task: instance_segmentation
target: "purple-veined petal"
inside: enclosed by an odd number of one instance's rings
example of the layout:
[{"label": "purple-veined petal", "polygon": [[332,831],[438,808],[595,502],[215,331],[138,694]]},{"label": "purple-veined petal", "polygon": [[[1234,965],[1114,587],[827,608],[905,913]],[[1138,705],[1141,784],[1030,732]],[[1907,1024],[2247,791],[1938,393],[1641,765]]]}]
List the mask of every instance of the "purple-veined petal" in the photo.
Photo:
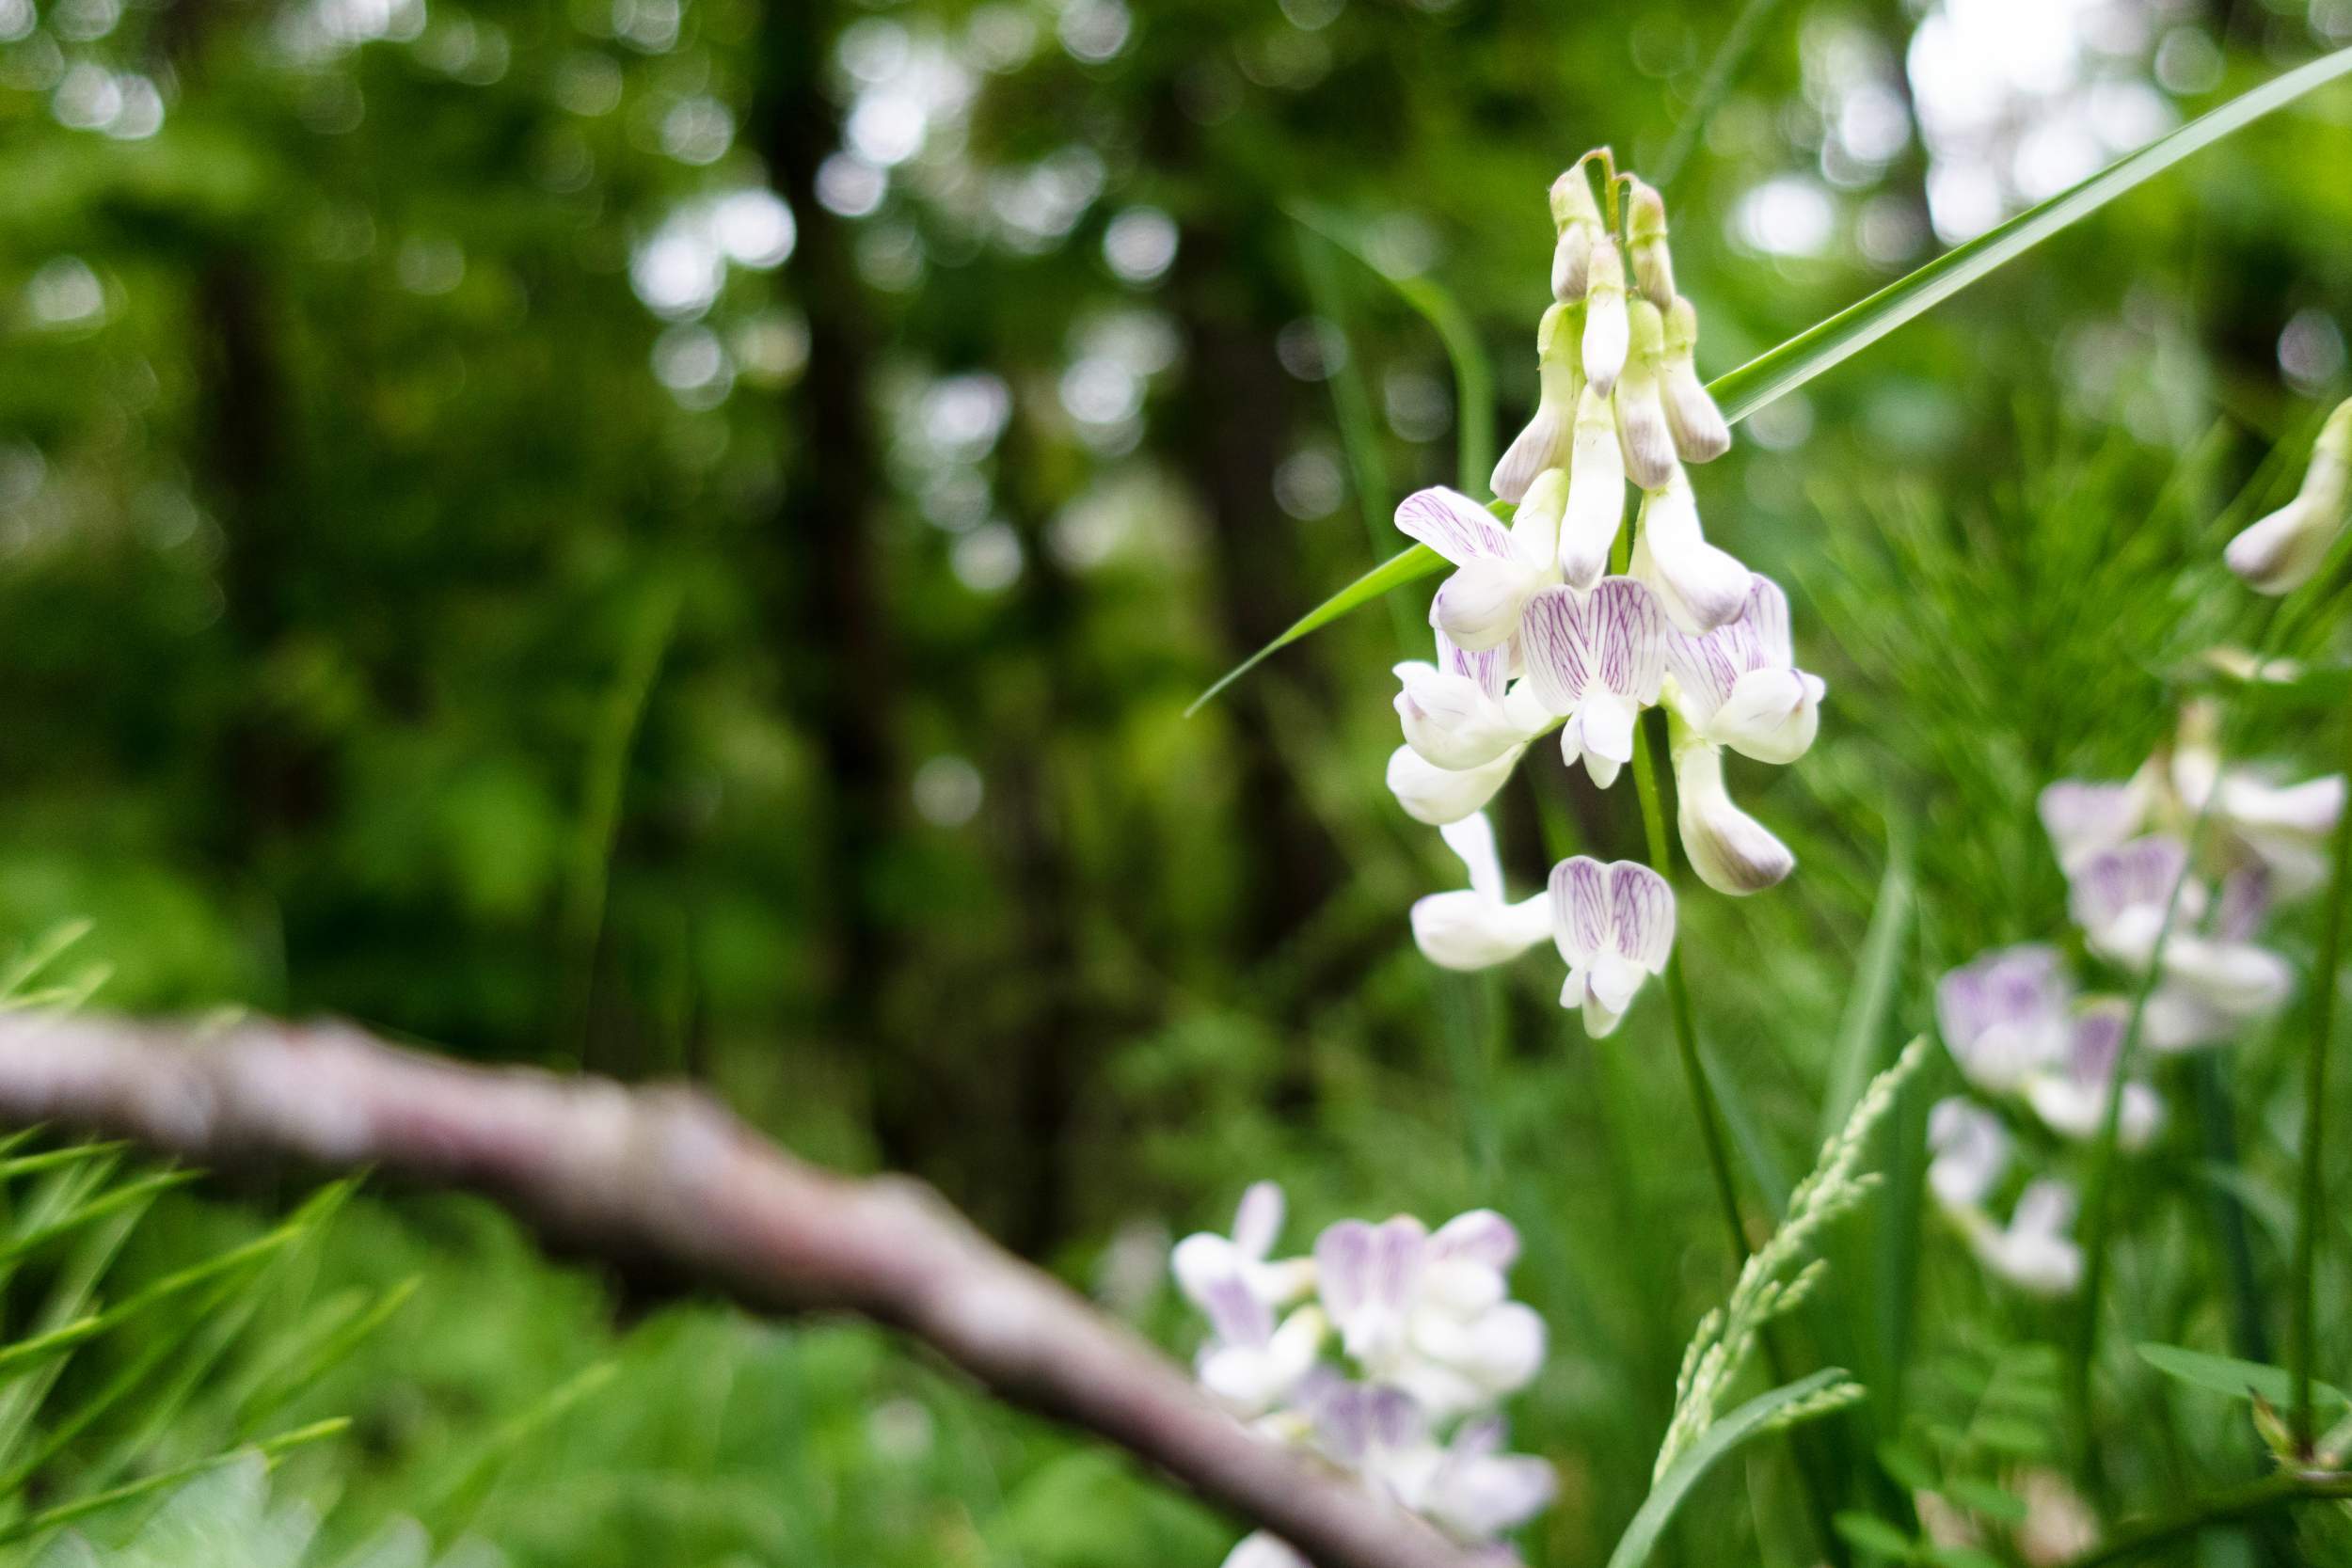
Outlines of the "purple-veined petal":
[{"label": "purple-veined petal", "polygon": [[1641,704],[1655,703],[1663,675],[1665,618],[1657,599],[1645,585],[1628,576],[1603,578],[1582,608],[1594,654],[1595,676],[1605,689]]},{"label": "purple-veined petal", "polygon": [[1620,861],[1608,867],[1611,940],[1615,950],[1645,972],[1662,973],[1673,946],[1676,916],[1675,895],[1663,877],[1649,867],[1635,862]]},{"label": "purple-veined petal", "polygon": [[1557,715],[1573,711],[1596,678],[1594,654],[1589,641],[1582,596],[1570,587],[1546,587],[1528,600],[1520,625],[1520,644],[1526,668],[1525,683],[1549,712]]},{"label": "purple-veined petal", "polygon": [[1751,575],[1747,597],[1740,624],[1746,626],[1754,641],[1757,667],[1772,666],[1789,667],[1794,665],[1789,606],[1785,594],[1775,582],[1759,573]]},{"label": "purple-veined petal", "polygon": [[1554,939],[1563,958],[1574,968],[1581,968],[1613,944],[1613,930],[1608,868],[1591,857],[1576,856],[1556,863],[1548,882]]},{"label": "purple-veined petal", "polygon": [[1475,560],[1505,558],[1509,553],[1509,535],[1499,520],[1470,498],[1446,486],[1432,486],[1409,495],[1399,506],[1394,518],[1401,532],[1427,546],[1457,567]]}]

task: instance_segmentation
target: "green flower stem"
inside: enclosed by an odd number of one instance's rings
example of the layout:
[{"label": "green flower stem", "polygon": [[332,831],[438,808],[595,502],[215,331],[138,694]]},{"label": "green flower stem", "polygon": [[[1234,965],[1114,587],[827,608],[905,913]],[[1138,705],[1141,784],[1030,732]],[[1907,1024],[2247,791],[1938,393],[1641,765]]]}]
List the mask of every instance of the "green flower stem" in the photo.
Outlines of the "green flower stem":
[{"label": "green flower stem", "polygon": [[2090,1372],[2097,1347],[2100,1310],[2106,1274],[2114,1176],[2123,1089],[2139,1056],[2148,1002],[2161,975],[2164,956],[2203,842],[2214,803],[2219,795],[2218,773],[2229,762],[2226,746],[2217,743],[2217,783],[2209,789],[2185,838],[2184,863],[2170,889],[2145,969],[2135,980],[2127,1022],[2113,1071],[2100,1127],[2092,1144],[2083,1189],[2083,1247],[2085,1269],[2072,1341],[2070,1395],[2080,1455],[2087,1464],[2095,1457],[2090,1438]]},{"label": "green flower stem", "polygon": [[[1677,1053],[1691,1095],[1730,1248],[1735,1277],[1747,1261],[1752,1249],[1741,1215],[1724,1134],[1723,1114],[1707,1078],[1681,961],[1682,935],[1678,929],[1662,975]],[[1632,771],[1640,802],[1650,866],[1671,881],[1673,861],[1656,766],[1652,719],[1663,723],[1662,711],[1644,714],[1635,728]],[[1833,1564],[1847,1561],[1843,1538],[1833,1528],[1826,1501],[1827,1487],[1805,1444],[1791,1432],[1790,1449],[1816,1543]],[[1775,1387],[1790,1381],[1774,1330],[1767,1326],[1758,1337]]]},{"label": "green flower stem", "polygon": [[[2332,868],[2313,977],[2312,1033],[2306,1059],[2304,1123],[2290,1338],[2290,1364],[2296,1386],[2293,1431],[2300,1451],[2308,1456],[2316,1438],[2312,1397],[2315,1330],[2315,1267],[2321,1208],[2324,1197],[2324,1109],[2328,1082],[2328,1060],[2334,1026],[2347,883],[2352,881],[2352,809],[2340,812],[2333,837]],[[2347,776],[2352,778],[2352,727],[2346,727]]]},{"label": "green flower stem", "polygon": [[[2244,1204],[2237,1194],[2215,1182],[2208,1202],[2232,1301],[2233,1353],[2249,1362],[2267,1363],[2271,1356]],[[2224,1065],[2216,1052],[2196,1053],[2190,1069],[2201,1141],[2208,1162],[2218,1171],[2236,1172],[2240,1167],[2230,1087],[2224,1077]]]},{"label": "green flower stem", "polygon": [[[1730,1245],[1735,1271],[1744,1264],[1751,1249],[1740,1212],[1718,1104],[1705,1074],[1681,961],[1682,938],[1678,929],[1663,978],[1678,1054],[1694,1105],[1703,1143]],[[1661,876],[1671,878],[1672,863],[1647,714],[1636,729],[1632,768],[1644,823],[1649,863]],[[1776,1381],[1785,1381],[1775,1367]]]}]

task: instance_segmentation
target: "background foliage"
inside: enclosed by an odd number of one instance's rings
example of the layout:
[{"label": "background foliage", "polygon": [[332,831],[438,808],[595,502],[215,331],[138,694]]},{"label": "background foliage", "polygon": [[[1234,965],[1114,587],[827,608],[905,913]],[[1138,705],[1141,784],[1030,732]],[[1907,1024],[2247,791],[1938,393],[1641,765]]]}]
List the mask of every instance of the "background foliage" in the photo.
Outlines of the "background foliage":
[{"label": "background foliage", "polygon": [[[2352,35],[2343,0],[1513,7],[1486,0],[1007,0],[867,5],[698,0],[0,0],[0,934],[25,944],[79,917],[109,1006],[342,1013],[477,1057],[707,1077],[759,1124],[818,1159],[910,1168],[1182,1351],[1191,1332],[1156,1280],[1166,1236],[1222,1219],[1247,1176],[1282,1179],[1299,1221],[1497,1205],[1528,1233],[1518,1283],[1556,1337],[1517,1435],[1562,1467],[1565,1496],[1526,1545],[1538,1563],[1597,1562],[1642,1498],[1686,1331],[1729,1277],[1656,1004],[1596,1051],[1531,974],[1465,983],[1413,954],[1402,912],[1456,867],[1381,791],[1390,661],[1422,641],[1411,593],[1284,653],[1196,719],[1183,708],[1212,677],[1393,546],[1393,497],[1477,463],[1531,400],[1549,175],[1595,142],[1670,182],[1677,258],[1716,374],[2165,127]],[[1762,899],[1687,901],[1701,1018],[1759,1225],[1809,1163],[1830,1099],[1926,1022],[1932,975],[1985,944],[2053,933],[2064,910],[2031,795],[2062,770],[2120,777],[2166,731],[2182,657],[2252,622],[2210,567],[2231,521],[2284,497],[2319,408],[2345,391],[2352,94],[2332,89],[2202,155],[1755,419],[1700,485],[1711,530],[1793,592],[1800,652],[1832,687],[1821,746],[1751,802],[1801,853],[1800,876]],[[226,1355],[136,1445],[63,1444],[29,1484],[32,1510],[335,1416],[352,1421],[278,1465],[209,1472],[186,1516],[318,1514],[323,1562],[412,1521],[434,1549],[520,1563],[1213,1563],[1226,1530],[1104,1454],[994,1410],[876,1336],[675,1309],[644,1323],[614,1289],[545,1264],[471,1205],[373,1193],[310,1227],[250,1328],[261,1365],[400,1297],[258,1426]],[[2000,1484],[2026,1459],[2059,1318],[1988,1286],[1916,1201],[1916,1140],[1933,1073],[1896,1115],[1886,1195],[1843,1234],[1800,1346],[1856,1369],[1876,1397],[1821,1432],[1842,1505],[1902,1524],[1919,1464]],[[2140,1338],[2227,1349],[2230,1319],[2205,1214],[2218,1182],[2249,1207],[2263,1279],[2280,1275],[2295,1125],[2293,1019],[2232,1059],[2243,1168],[2217,1169],[2189,1117],[2133,1168],[2101,1397],[2106,1511],[2255,1467],[2241,1415],[2168,1385],[2128,1353]],[[106,1262],[109,1301],[297,1213],[298,1193],[167,1191]],[[1506,858],[1524,882],[1561,843],[1633,852],[1634,805],[1548,766],[1503,807]],[[1692,1503],[1679,1549],[1810,1560],[1785,1457],[1759,1448],[1750,1481]],[[58,1402],[158,1342],[129,1327],[74,1352]],[[1756,40],[1718,103],[1700,87],[1740,15]],[[1458,325],[1455,356],[1367,257]],[[2309,768],[2308,725],[2280,721],[2262,740]],[[44,1296],[10,1279],[8,1328],[31,1333]],[[2323,1317],[2325,1366],[2347,1373],[2344,1324]]]}]

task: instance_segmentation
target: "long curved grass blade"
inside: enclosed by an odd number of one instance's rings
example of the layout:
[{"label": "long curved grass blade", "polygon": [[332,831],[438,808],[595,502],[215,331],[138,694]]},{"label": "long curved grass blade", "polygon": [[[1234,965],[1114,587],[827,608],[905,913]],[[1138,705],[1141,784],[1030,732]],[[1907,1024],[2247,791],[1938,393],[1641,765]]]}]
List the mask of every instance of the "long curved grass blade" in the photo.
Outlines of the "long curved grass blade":
[{"label": "long curved grass blade", "polygon": [[1670,188],[1751,55],[1764,25],[1780,0],[1747,0],[1721,41],[1697,92],[1676,127],[1665,150],[1650,173],[1654,184],[1661,190]]},{"label": "long curved grass blade", "polygon": [[1377,598],[1402,584],[1442,569],[1445,561],[1425,546],[1416,545],[1372,569],[1293,624],[1273,641],[1219,679],[1185,709],[1188,718],[1269,656],[1356,609]]},{"label": "long curved grass blade", "polygon": [[1494,462],[1495,381],[1489,360],[1467,312],[1444,287],[1425,275],[1399,276],[1380,263],[1346,224],[1333,215],[1309,206],[1294,205],[1287,210],[1295,221],[1351,256],[1386,281],[1406,303],[1424,318],[1438,336],[1455,381],[1458,484],[1468,492],[1483,485]]},{"label": "long curved grass blade", "polygon": [[1710,388],[1726,420],[1737,420],[1829,369],[2039,244],[2174,165],[2328,82],[2352,72],[2352,49],[2347,47],[2290,71],[2119,160],[2067,190],[1948,252],[1712,383]]},{"label": "long curved grass blade", "polygon": [[1624,1533],[1609,1561],[1608,1568],[1638,1568],[1652,1553],[1667,1524],[1693,1486],[1712,1465],[1752,1436],[1758,1434],[1793,1407],[1849,1380],[1847,1372],[1831,1367],[1752,1399],[1711,1425],[1661,1476]]},{"label": "long curved grass blade", "polygon": [[[1736,422],[1820,374],[2117,198],[2238,130],[2352,71],[2352,47],[2295,69],[2142,148],[2071,188],[1952,250],[1709,384],[1709,390],[1726,420]],[[1419,546],[1388,561],[1308,613],[1279,638],[1221,678],[1186,710],[1190,715],[1274,652],[1395,587],[1438,570],[1444,562]],[[1296,219],[1373,265],[1362,250],[1326,218],[1296,209]],[[1423,278],[1390,279],[1408,300],[1436,289]],[[1474,491],[1485,472],[1484,460],[1473,466],[1465,451],[1463,486]],[[1417,303],[1447,341],[1449,355],[1455,353],[1454,336],[1432,310]],[[1468,392],[1458,414],[1467,432],[1471,418]],[[1455,358],[1457,380],[1465,361]]]}]

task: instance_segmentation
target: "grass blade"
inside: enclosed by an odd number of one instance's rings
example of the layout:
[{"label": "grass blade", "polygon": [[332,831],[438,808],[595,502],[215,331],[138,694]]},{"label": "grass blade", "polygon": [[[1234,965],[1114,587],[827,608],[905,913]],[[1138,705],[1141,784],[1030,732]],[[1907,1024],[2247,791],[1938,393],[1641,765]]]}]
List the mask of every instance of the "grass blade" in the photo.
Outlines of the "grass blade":
[{"label": "grass blade", "polygon": [[1437,332],[1449,361],[1455,382],[1458,486],[1472,494],[1484,486],[1494,463],[1495,383],[1490,362],[1468,314],[1451,293],[1434,279],[1421,275],[1399,277],[1374,258],[1369,246],[1335,215],[1311,207],[1295,206],[1287,210],[1295,221],[1357,260],[1381,278]]},{"label": "grass blade", "polygon": [[[1805,383],[2055,234],[2196,152],[2352,71],[2352,49],[2345,48],[2293,70],[2140,149],[2076,185],[1958,247],[1709,384],[1709,389],[1726,420],[1737,421]],[[1418,545],[1383,563],[1303,616],[1280,636],[1218,680],[1185,711],[1195,712],[1271,654],[1394,588],[1442,569],[1443,561]],[[1324,219],[1300,210],[1296,219],[1372,264],[1361,249]],[[1474,465],[1466,447],[1462,487],[1474,494],[1484,484],[1486,451]],[[1424,279],[1391,279],[1409,300],[1429,285]],[[1467,436],[1472,410],[1465,393],[1459,414]],[[1453,335],[1440,324],[1451,355],[1456,350]],[[1456,358],[1457,381],[1465,362]],[[1491,378],[1485,392],[1491,406]]]},{"label": "grass blade", "polygon": [[1848,1380],[1843,1369],[1825,1369],[1751,1400],[1711,1425],[1659,1481],[1629,1526],[1609,1560],[1608,1568],[1637,1568],[1647,1560],[1680,1504],[1705,1473],[1738,1446],[1770,1427],[1776,1418],[1799,1403]]},{"label": "grass blade", "polygon": [[1442,569],[1445,561],[1425,546],[1416,545],[1369,571],[1295,622],[1273,641],[1216,682],[1186,708],[1186,717],[1192,715],[1269,656],[1396,587]]},{"label": "grass blade", "polygon": [[1727,420],[1737,420],[1829,369],[2034,246],[2191,155],[2326,84],[2352,72],[2352,50],[2344,48],[2284,73],[2137,150],[2070,188],[1936,259],[1718,380],[1709,387]]},{"label": "grass blade", "polygon": [[1867,1082],[1880,1067],[1880,1042],[1893,1003],[1901,953],[1914,905],[1909,828],[1898,817],[1890,823],[1887,862],[1862,947],[1853,988],[1843,1019],[1822,1105],[1817,1139],[1825,1140],[1841,1129]]}]

